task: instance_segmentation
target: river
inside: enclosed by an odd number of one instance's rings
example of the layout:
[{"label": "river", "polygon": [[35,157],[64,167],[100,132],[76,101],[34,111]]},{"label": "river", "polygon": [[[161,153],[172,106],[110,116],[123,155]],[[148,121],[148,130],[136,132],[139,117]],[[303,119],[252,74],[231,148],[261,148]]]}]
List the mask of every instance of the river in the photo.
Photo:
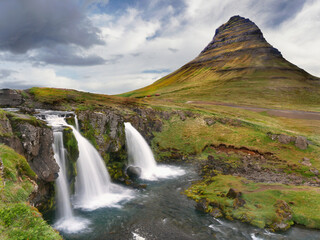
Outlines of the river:
[{"label": "river", "polygon": [[[252,240],[259,239],[299,240],[304,239],[313,240],[320,239],[319,235],[320,231],[306,229],[301,227],[294,227],[285,233],[281,234],[277,234],[236,221],[232,222],[224,219],[215,219],[208,214],[201,213],[195,210],[195,202],[184,195],[183,192],[192,182],[199,178],[191,166],[183,166],[187,174],[171,179],[167,179],[156,181],[140,181],[149,185],[145,190],[136,190],[134,198],[126,202],[122,202],[119,207],[107,208],[102,208],[92,211],[75,210],[74,214],[79,217],[89,220],[90,223],[87,229],[81,232],[69,234],[61,231],[61,235],[67,240],[97,240],[101,239],[112,240],[153,240],[157,239],[166,240],[192,240],[222,239],[233,240],[248,239]],[[45,215],[50,224],[54,224],[54,214],[50,213]]]}]

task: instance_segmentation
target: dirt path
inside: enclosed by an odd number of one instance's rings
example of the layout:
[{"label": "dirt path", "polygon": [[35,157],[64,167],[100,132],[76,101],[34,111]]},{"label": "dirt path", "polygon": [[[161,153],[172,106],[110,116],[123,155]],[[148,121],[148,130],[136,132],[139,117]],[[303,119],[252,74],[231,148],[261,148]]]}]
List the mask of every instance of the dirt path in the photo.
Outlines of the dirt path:
[{"label": "dirt path", "polygon": [[[297,191],[311,191],[311,189],[309,188],[305,188],[299,187],[301,188],[296,187],[288,188],[278,185],[264,185],[257,189],[253,190],[242,191],[244,192],[242,193],[253,193],[260,192],[268,190],[280,190]],[[314,188],[318,193],[319,190],[315,188]]]},{"label": "dirt path", "polygon": [[258,107],[244,106],[232,104],[206,101],[188,101],[187,104],[204,105],[217,105],[230,107],[243,109],[252,111],[257,112],[266,112],[270,115],[274,116],[283,117],[294,119],[318,120],[320,120],[320,112],[303,111],[295,110],[287,110],[271,109]]}]

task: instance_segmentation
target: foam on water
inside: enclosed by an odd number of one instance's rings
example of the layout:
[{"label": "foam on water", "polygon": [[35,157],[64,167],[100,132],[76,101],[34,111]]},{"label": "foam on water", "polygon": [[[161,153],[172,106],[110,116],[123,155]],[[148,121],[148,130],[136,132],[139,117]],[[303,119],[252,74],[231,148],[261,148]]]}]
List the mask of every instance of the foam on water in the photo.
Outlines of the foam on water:
[{"label": "foam on water", "polygon": [[141,178],[151,181],[155,181],[159,179],[172,178],[186,174],[184,170],[178,167],[165,165],[157,165],[150,147],[149,146],[143,137],[131,124],[127,122],[128,123],[124,123],[125,127],[126,139],[128,151],[129,160],[129,164],[133,166],[139,167],[141,170]]}]

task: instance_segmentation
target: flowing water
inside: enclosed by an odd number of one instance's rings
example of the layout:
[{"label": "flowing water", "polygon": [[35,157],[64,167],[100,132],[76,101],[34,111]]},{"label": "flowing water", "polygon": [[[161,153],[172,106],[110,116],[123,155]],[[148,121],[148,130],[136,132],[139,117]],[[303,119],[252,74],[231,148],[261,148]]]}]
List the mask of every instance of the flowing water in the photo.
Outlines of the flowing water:
[{"label": "flowing water", "polygon": [[[51,127],[52,125],[54,132],[54,143],[53,148],[55,158],[60,168],[59,172],[59,176],[56,181],[56,198],[57,203],[56,207],[57,211],[56,213],[54,227],[59,230],[66,233],[80,232],[88,228],[89,222],[87,219],[76,217],[73,212],[72,207],[82,209],[88,211],[103,207],[120,207],[119,203],[123,201],[127,201],[134,197],[134,192],[121,186],[112,183],[110,177],[101,157],[95,148],[73,126],[69,125],[65,122],[64,117],[72,113],[47,111],[37,116],[46,120]],[[63,134],[62,132],[64,127],[70,127],[73,131],[75,137],[78,143],[79,153],[79,157],[77,161],[77,173],[75,185],[75,196],[70,196],[66,172],[66,162],[64,145],[63,144]],[[76,126],[78,126],[77,118],[76,120]],[[73,199],[72,206],[70,199]]]},{"label": "flowing water", "polygon": [[78,232],[86,228],[89,222],[87,220],[79,218],[74,216],[70,200],[70,193],[67,179],[66,170],[66,151],[64,147],[63,140],[63,132],[62,134],[63,127],[64,123],[65,125],[64,119],[56,115],[48,115],[46,118],[47,122],[53,127],[54,132],[53,134],[54,138],[54,142],[53,146],[54,154],[56,161],[60,168],[59,172],[59,176],[56,181],[56,198],[57,220],[55,224],[54,223],[54,228],[58,229],[58,230],[71,233],[72,232]]},{"label": "flowing water", "polygon": [[102,239],[109,240],[153,240],[157,239],[162,240],[210,240],[214,239],[229,240],[254,240],[258,239],[293,240],[314,240],[319,239],[319,231],[314,231],[295,227],[284,234],[276,234],[236,221],[232,222],[222,219],[215,219],[209,215],[195,211],[195,202],[182,194],[185,189],[190,186],[191,182],[198,179],[196,172],[192,168],[192,166],[183,166],[186,174],[175,178],[163,179],[159,181],[153,181],[141,180],[148,185],[146,190],[136,190],[136,197],[123,204],[121,208],[102,208],[89,212],[78,209],[74,212],[81,217],[89,219],[91,223],[87,231],[71,234],[62,232],[64,239],[71,240],[98,240]]},{"label": "flowing water", "polygon": [[[159,166],[155,163],[152,153],[141,136],[130,124],[126,123],[127,144],[132,165],[139,166],[145,173],[140,181],[147,184],[147,188],[143,190],[128,190],[118,185],[111,183],[100,156],[90,143],[73,127],[65,123],[61,116],[57,125],[71,127],[79,145],[80,155],[78,162],[77,192],[73,198],[72,205],[78,207],[72,210],[69,198],[68,188],[66,182],[64,160],[64,150],[61,134],[54,133],[55,141],[54,148],[56,157],[61,169],[57,184],[60,189],[57,193],[65,196],[61,198],[62,203],[57,202],[58,213],[48,213],[45,217],[49,223],[60,230],[64,239],[79,240],[117,239],[148,240],[161,239],[165,240],[176,239],[193,239],[197,240],[218,239],[247,239],[254,240],[258,239],[295,240],[305,239],[312,240],[319,239],[319,231],[308,230],[303,228],[294,227],[284,234],[276,234],[236,221],[232,222],[221,219],[215,219],[209,215],[198,212],[194,208],[195,202],[187,198],[183,193],[186,188],[191,185],[192,181],[198,180],[198,176],[191,166]],[[170,174],[162,173],[165,168]],[[148,166],[144,170],[144,163]],[[59,222],[63,223],[59,229]]]},{"label": "flowing water", "polygon": [[73,129],[73,133],[78,143],[79,155],[77,162],[77,174],[75,187],[74,206],[77,208],[81,208],[87,210],[93,210],[102,207],[109,206],[117,207],[119,202],[131,199],[134,195],[132,191],[118,185],[112,183],[108,172],[100,155],[90,142],[85,138],[72,126],[67,125]]},{"label": "flowing water", "polygon": [[169,167],[165,165],[157,165],[150,147],[142,136],[131,124],[127,122],[128,123],[124,123],[125,127],[126,138],[128,153],[129,161],[129,165],[141,168],[141,178],[148,180],[156,180],[176,176],[184,174],[184,171],[179,168],[173,166]]}]

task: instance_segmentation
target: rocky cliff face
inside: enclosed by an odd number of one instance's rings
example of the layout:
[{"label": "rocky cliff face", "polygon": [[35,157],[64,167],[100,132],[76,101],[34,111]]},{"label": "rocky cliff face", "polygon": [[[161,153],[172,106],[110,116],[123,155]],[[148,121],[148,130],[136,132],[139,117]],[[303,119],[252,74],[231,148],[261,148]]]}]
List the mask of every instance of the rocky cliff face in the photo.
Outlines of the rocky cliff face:
[{"label": "rocky cliff face", "polygon": [[[238,16],[234,16],[226,23],[221,26],[216,30],[214,38],[195,60],[193,60],[190,64],[202,63],[211,64],[215,64],[216,67],[227,62],[228,61],[236,58],[253,57],[251,56],[258,57],[262,61],[266,63],[271,58],[277,58],[281,59],[282,57],[281,53],[275,48],[270,45],[265,39],[261,31],[256,24],[248,19]],[[251,65],[251,67],[257,67],[258,63],[256,62],[257,65]],[[262,62],[258,64],[262,66]]]},{"label": "rocky cliff face", "polygon": [[52,206],[54,199],[54,187],[53,182],[58,177],[59,167],[54,158],[52,146],[53,140],[53,131],[43,123],[29,116],[20,114],[9,113],[7,114],[3,113],[0,122],[1,133],[0,138],[0,142],[9,146],[22,155],[25,156],[29,164],[38,177],[37,182],[38,187],[36,192],[33,193],[30,200],[33,205],[41,209],[49,208]]},{"label": "rocky cliff face", "polygon": [[146,139],[150,143],[153,137],[152,131],[160,131],[162,123],[158,116],[156,116],[154,110],[137,109],[125,109],[127,110],[111,109],[98,111],[79,111],[77,115],[79,122],[79,126],[80,130],[85,137],[91,141],[103,158],[108,168],[110,174],[113,179],[118,180],[125,179],[126,177],[124,171],[127,165],[127,155],[124,122],[131,122]]},{"label": "rocky cliff face", "polygon": [[0,106],[9,107],[15,107],[20,105],[23,103],[23,99],[21,93],[18,92],[18,90],[8,89],[0,89]]}]

